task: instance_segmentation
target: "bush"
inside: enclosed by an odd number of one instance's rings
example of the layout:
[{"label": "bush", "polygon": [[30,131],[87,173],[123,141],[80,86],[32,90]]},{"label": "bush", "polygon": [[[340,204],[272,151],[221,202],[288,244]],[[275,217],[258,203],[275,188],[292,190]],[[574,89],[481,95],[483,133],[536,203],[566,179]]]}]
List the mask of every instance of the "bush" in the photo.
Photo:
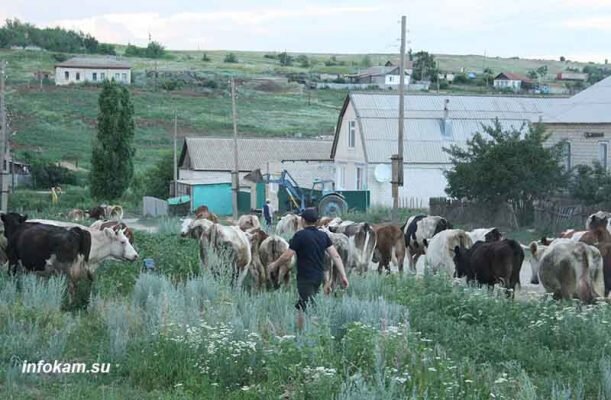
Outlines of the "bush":
[{"label": "bush", "polygon": [[585,165],[579,165],[572,169],[568,187],[570,193],[572,197],[581,201],[588,205],[609,202],[611,198],[611,175],[599,162],[595,162],[593,167]]},{"label": "bush", "polygon": [[32,156],[26,154],[25,158],[29,162],[31,167],[30,171],[32,176],[32,186],[36,189],[48,189],[55,186],[68,185],[72,185],[76,184],[76,176],[73,172],[50,161],[38,159],[32,159]]},{"label": "bush", "polygon": [[296,57],[295,61],[298,63],[300,67],[304,68],[308,68],[310,66],[310,62],[307,56],[305,55],[300,55]]},{"label": "bush", "polygon": [[212,60],[206,55],[208,54],[204,53],[203,52],[202,59],[200,59],[204,62],[208,62]]},{"label": "bush", "polygon": [[171,80],[166,80],[161,83],[161,88],[168,91],[172,91],[177,89],[181,87],[182,85],[180,81],[173,79]]},{"label": "bush", "polygon": [[469,81],[465,73],[456,73],[453,82],[455,84],[465,84],[469,83]]},{"label": "bush", "polygon": [[236,55],[233,53],[228,53],[224,58],[223,62],[226,63],[237,63],[239,62]]}]

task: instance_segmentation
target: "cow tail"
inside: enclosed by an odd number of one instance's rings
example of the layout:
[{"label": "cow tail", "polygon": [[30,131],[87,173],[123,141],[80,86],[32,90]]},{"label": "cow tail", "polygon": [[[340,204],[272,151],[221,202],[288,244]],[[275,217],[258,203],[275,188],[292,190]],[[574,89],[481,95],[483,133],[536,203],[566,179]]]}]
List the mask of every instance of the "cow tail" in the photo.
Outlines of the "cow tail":
[{"label": "cow tail", "polygon": [[589,275],[589,263],[587,251],[584,245],[582,253],[583,261],[583,268],[580,276],[578,277],[577,290],[578,297],[583,301],[588,304],[593,302],[595,297],[590,276]]},{"label": "cow tail", "polygon": [[80,238],[80,244],[79,253],[83,254],[84,256],[84,261],[88,263],[89,259],[91,248],[92,243],[91,238],[91,233],[85,230],[81,229]]}]

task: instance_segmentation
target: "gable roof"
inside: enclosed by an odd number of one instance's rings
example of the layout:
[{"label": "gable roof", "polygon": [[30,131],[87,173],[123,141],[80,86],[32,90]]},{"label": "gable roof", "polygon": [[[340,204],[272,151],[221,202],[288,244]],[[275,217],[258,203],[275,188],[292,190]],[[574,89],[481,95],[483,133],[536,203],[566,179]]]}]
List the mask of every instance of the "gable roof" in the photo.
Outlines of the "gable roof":
[{"label": "gable roof", "polygon": [[528,83],[534,82],[530,79],[522,75],[516,73],[510,72],[501,72],[501,73],[497,75],[494,79],[495,80],[515,80],[522,81]]},{"label": "gable roof", "polygon": [[593,124],[602,123],[611,123],[611,77],[607,77],[586,89],[565,100],[547,114],[544,118],[544,122],[555,123],[589,123]]},{"label": "gable roof", "polygon": [[[294,139],[272,138],[238,138],[238,166],[241,171],[249,171],[259,168],[264,168],[266,163],[270,161],[330,161],[332,141],[323,139]],[[227,171],[233,170],[234,164],[234,143],[233,138],[204,137],[186,137],[184,143],[179,162],[180,167],[194,170]]]},{"label": "gable roof", "polygon": [[116,58],[108,57],[74,57],[62,62],[55,64],[55,67],[74,68],[95,68],[118,69],[131,69],[131,65],[124,61],[120,60]]}]

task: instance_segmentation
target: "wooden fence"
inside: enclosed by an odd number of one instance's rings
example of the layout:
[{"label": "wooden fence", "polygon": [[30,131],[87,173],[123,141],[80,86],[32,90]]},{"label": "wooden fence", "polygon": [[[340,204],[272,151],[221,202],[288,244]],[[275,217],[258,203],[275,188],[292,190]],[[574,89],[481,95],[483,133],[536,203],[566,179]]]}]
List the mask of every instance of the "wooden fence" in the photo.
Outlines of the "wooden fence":
[{"label": "wooden fence", "polygon": [[505,203],[499,204],[488,204],[449,199],[443,198],[431,198],[429,204],[430,214],[442,216],[449,220],[452,224],[461,226],[466,229],[470,229],[482,227],[496,227],[506,229],[517,229],[518,225],[517,218],[511,206]]},{"label": "wooden fence", "polygon": [[427,208],[425,201],[421,198],[407,197],[403,197],[399,198],[399,208],[416,209],[423,209]]},{"label": "wooden fence", "polygon": [[585,222],[588,216],[600,210],[609,210],[608,205],[601,204],[588,206],[582,204],[570,203],[570,199],[557,199],[555,200],[535,202],[534,209],[534,224],[538,229],[556,234],[561,231],[569,228],[574,229],[585,229]]}]

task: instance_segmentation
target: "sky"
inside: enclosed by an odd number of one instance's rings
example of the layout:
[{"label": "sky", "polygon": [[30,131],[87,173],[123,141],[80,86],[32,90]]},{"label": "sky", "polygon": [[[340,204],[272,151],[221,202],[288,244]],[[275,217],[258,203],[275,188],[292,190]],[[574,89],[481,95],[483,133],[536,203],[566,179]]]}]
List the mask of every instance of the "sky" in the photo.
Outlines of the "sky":
[{"label": "sky", "polygon": [[556,59],[562,56],[572,60],[602,62],[611,56],[611,0],[364,0],[339,1],[303,0],[282,1],[278,0],[198,0],[136,0],[118,1],[63,0],[59,2],[46,0],[0,0],[0,20],[15,18],[42,26],[60,26],[90,33],[103,42],[146,45],[150,37],[172,50],[234,50],[339,53],[398,53],[400,41],[400,16],[407,15],[409,48],[441,54],[485,54],[489,56]]}]

